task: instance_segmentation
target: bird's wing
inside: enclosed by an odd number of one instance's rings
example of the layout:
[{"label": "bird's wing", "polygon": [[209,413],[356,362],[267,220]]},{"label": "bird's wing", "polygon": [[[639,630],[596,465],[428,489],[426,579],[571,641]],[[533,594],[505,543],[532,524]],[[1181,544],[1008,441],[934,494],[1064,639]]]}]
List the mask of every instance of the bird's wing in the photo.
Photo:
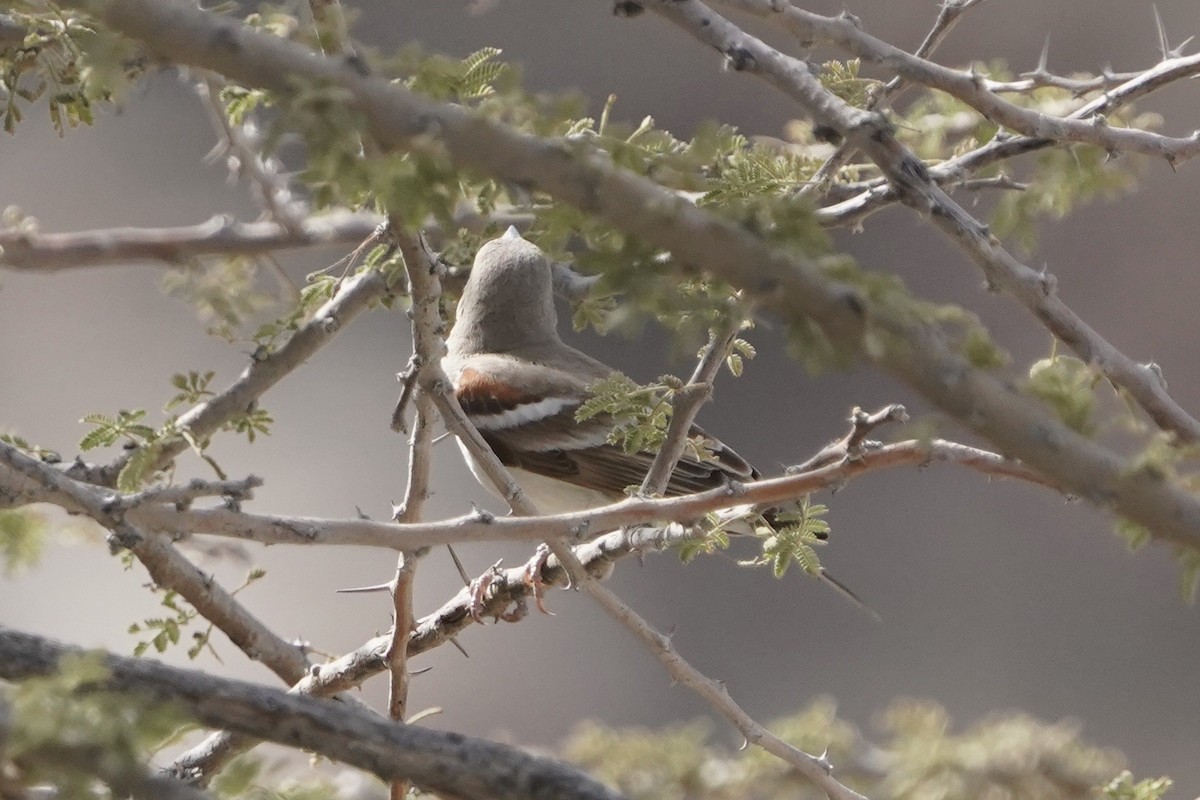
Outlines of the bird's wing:
[{"label": "bird's wing", "polygon": [[[502,463],[621,498],[627,487],[639,485],[651,467],[654,452],[629,452],[607,442],[615,421],[605,414],[577,422],[575,413],[588,398],[589,377],[595,381],[612,373],[610,369],[588,358],[585,372],[577,363],[570,372],[544,364],[493,355],[477,355],[448,364],[457,399]],[[731,449],[693,425],[691,435],[705,437],[713,460],[682,457],[668,482],[667,496],[696,492],[758,477],[757,471]]]}]

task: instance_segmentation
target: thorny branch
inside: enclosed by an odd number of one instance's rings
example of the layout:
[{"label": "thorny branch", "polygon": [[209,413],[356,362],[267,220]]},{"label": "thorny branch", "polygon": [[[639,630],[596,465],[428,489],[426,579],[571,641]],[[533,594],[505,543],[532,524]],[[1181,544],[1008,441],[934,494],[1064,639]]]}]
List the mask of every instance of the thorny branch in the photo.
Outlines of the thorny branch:
[{"label": "thorny branch", "polygon": [[[984,0],[943,0],[933,26],[915,52],[917,58],[928,58],[949,33],[964,12],[974,6],[980,5]],[[811,196],[824,193],[853,153],[847,142],[842,142],[816,171],[810,181],[796,193],[800,196]],[[897,94],[905,86],[903,79],[897,76],[881,87],[868,101],[869,110],[879,110],[892,96]]]},{"label": "thorny branch", "polygon": [[[394,578],[391,585],[394,610],[393,627],[386,657],[390,674],[388,706],[390,718],[399,722],[406,721],[409,684],[408,646],[415,623],[413,598],[417,560],[424,551],[407,550],[399,554]],[[415,398],[415,417],[410,438],[407,485],[403,504],[394,513],[394,520],[401,524],[419,521],[425,503],[428,499],[433,437],[434,404],[427,394],[419,391]],[[431,334],[418,328],[428,320],[428,315],[417,311],[416,306],[424,300],[413,295],[414,307],[411,314],[414,349],[414,375],[419,375],[421,369],[416,352],[420,339]],[[403,800],[409,788],[406,781],[392,783],[390,789],[392,800]],[[397,413],[403,415],[403,394]],[[436,296],[433,300],[433,311],[438,313]],[[393,238],[397,238],[392,221]],[[406,260],[406,269],[413,269]],[[340,13],[340,7],[334,13]]]},{"label": "thorny branch", "polygon": [[[1115,111],[1159,89],[1200,72],[1200,55],[1185,57],[1172,57],[1142,72],[1113,77],[1112,86],[1105,84],[1103,93],[1065,115],[1066,119],[1093,119]],[[1021,136],[1001,130],[988,142],[970,151],[929,167],[929,177],[940,185],[950,185],[954,181],[1004,160],[1052,146],[1058,143],[1054,138]],[[898,200],[900,194],[885,177],[835,186],[828,191],[831,197],[836,194],[837,203],[820,208],[816,213],[822,224],[833,227],[852,224]]]},{"label": "thorny branch", "polygon": [[[437,522],[394,524],[363,519],[329,519],[256,514],[222,507],[181,509],[171,504],[134,503],[125,511],[125,518],[147,533],[164,534],[175,540],[195,535],[209,535],[257,543],[311,546],[371,546],[403,551],[449,544],[491,541],[540,541],[554,537],[578,542],[605,530],[657,521],[688,523],[716,510],[744,504],[767,505],[783,503],[882,469],[942,463],[968,468],[993,477],[1015,479],[1065,492],[1036,472],[998,454],[954,442],[936,439],[926,442],[913,440],[866,448],[853,461],[824,463],[819,469],[693,494],[667,498],[635,497],[585,511],[534,517],[491,517],[474,513]],[[0,508],[43,502],[57,504],[72,514],[85,511],[70,495],[18,474],[0,470]],[[60,475],[52,466],[30,459],[41,470]],[[118,506],[129,502],[115,495]],[[10,446],[0,443],[0,455]]]},{"label": "thorny branch", "polygon": [[[1134,152],[1178,163],[1200,154],[1200,130],[1184,137],[1173,137],[1137,129],[1112,127],[1105,124],[1102,117],[1080,120],[1052,116],[1013,104],[998,96],[986,78],[974,72],[955,70],[910,54],[863,31],[855,19],[848,15],[828,17],[806,11],[784,0],[720,0],[725,5],[776,20],[803,43],[828,42],[868,62],[889,68],[905,80],[945,92],[972,107],[989,120],[1026,136],[1092,144],[1112,153]],[[1200,59],[1190,57],[1189,74],[1200,72]],[[649,2],[647,7],[656,7],[657,3]]]},{"label": "thorny branch", "polygon": [[[741,30],[698,0],[650,0],[647,6],[720,53],[736,53],[742,70],[763,78],[796,101],[821,124],[831,127],[875,162],[905,203],[925,214],[978,264],[989,281],[1023,303],[1051,332],[1115,384],[1126,389],[1158,426],[1188,441],[1200,440],[1200,422],[1187,413],[1167,392],[1159,374],[1123,354],[1074,313],[1058,296],[1053,277],[1024,265],[1003,248],[997,239],[933,181],[923,163],[894,136],[884,117],[852,107],[822,86],[806,64],[779,52]],[[909,63],[913,57],[861,33],[849,21],[820,17],[783,4],[784,22],[817,38],[841,35],[835,43],[876,41],[881,49],[872,51],[884,64]],[[736,6],[765,14],[777,12],[767,0],[737,0]],[[1031,134],[1061,139],[1070,138],[1048,123]],[[903,70],[899,72],[910,80],[919,80]],[[994,121],[1008,125],[1002,118],[988,116]],[[1075,121],[1056,118],[1063,126]]]}]

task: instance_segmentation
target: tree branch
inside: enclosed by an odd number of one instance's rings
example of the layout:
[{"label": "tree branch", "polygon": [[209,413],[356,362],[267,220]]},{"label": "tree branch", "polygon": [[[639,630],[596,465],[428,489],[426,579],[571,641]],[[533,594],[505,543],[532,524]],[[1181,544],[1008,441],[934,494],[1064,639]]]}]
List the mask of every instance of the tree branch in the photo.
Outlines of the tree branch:
[{"label": "tree branch", "polygon": [[[190,432],[193,439],[204,442],[229,420],[253,407],[264,393],[310,358],[356,316],[390,291],[385,275],[372,269],[345,281],[336,295],[315,312],[311,320],[302,326],[276,351],[256,357],[232,385],[181,415],[176,421],[177,428]],[[110,464],[96,467],[78,462],[68,470],[68,474],[98,485],[112,486],[131,455],[126,453]],[[156,468],[161,469],[191,446],[182,435],[161,442]]]},{"label": "tree branch", "polygon": [[640,494],[648,496],[660,495],[664,492],[677,463],[684,453],[688,443],[691,427],[700,408],[711,396],[713,384],[721,365],[729,353],[730,346],[740,329],[742,321],[731,306],[729,317],[720,329],[715,329],[711,332],[709,341],[701,352],[698,362],[689,383],[676,392],[672,402],[672,415],[664,439],[641,485]]},{"label": "tree branch", "polygon": [[[618,795],[577,770],[550,759],[530,755],[518,749],[458,734],[393,723],[345,705],[167,666],[147,660],[128,659],[106,654],[103,658],[111,677],[79,691],[137,692],[156,701],[173,703],[201,723],[316,752],[368,771],[387,781],[408,779],[424,789],[457,797],[488,797],[503,800],[586,800],[617,800]],[[0,626],[0,677],[13,682],[53,674],[64,655],[84,652]]]},{"label": "tree branch", "polygon": [[[853,461],[829,463],[811,471],[668,498],[635,497],[584,511],[534,517],[491,517],[474,513],[436,522],[397,524],[361,519],[329,519],[255,514],[221,507],[202,509],[179,509],[172,505],[138,504],[125,511],[126,519],[144,531],[180,539],[192,535],[209,535],[273,545],[371,546],[403,551],[459,543],[510,541],[534,542],[557,537],[577,542],[603,531],[656,521],[690,522],[710,512],[743,504],[768,505],[786,502],[823,489],[837,487],[860,476],[886,469],[942,463],[968,468],[993,477],[1011,478],[1067,492],[1036,472],[998,454],[954,442],[936,439],[928,441],[909,440],[865,450]],[[68,495],[0,469],[0,508],[40,502],[52,503],[76,514],[84,509]],[[41,468],[57,472],[44,463]]]},{"label": "tree branch", "polygon": [[[916,57],[925,59],[933,52],[949,33],[963,13],[971,7],[981,4],[984,0],[943,0],[933,26],[915,52]],[[843,141],[816,171],[810,181],[796,193],[800,196],[810,196],[824,192],[853,152],[848,143]],[[868,110],[877,110],[904,87],[903,77],[897,76],[889,81],[877,92],[868,99]]]},{"label": "tree branch", "polygon": [[0,266],[21,270],[49,272],[102,264],[154,261],[176,264],[211,255],[264,255],[282,249],[357,243],[370,236],[382,219],[371,213],[340,211],[299,220],[296,229],[289,229],[276,221],[238,222],[226,217],[217,217],[196,225],[164,228],[118,228],[66,233],[43,233],[18,230],[0,231]]},{"label": "tree branch", "polygon": [[[1161,63],[1142,72],[1111,76],[1111,82],[1098,87],[1105,91],[1063,116],[1067,119],[1083,120],[1110,113],[1187,76],[1194,67],[1191,62],[1183,61],[1165,65]],[[948,185],[980,170],[1005,160],[1052,146],[1058,142],[1054,139],[1014,135],[1000,130],[989,143],[929,167],[929,176],[940,185]],[[899,199],[899,194],[883,177],[835,187],[839,195],[850,194],[833,205],[825,206],[816,212],[821,223],[830,227],[853,224]],[[1039,72],[1044,70],[1044,65],[1039,65]]]},{"label": "tree branch", "polygon": [[[1112,153],[1135,152],[1177,163],[1200,154],[1200,129],[1185,137],[1172,137],[1137,129],[1109,127],[1099,115],[1087,120],[1056,117],[1010,103],[995,94],[989,81],[976,73],[954,70],[912,55],[864,32],[853,19],[846,16],[826,17],[803,10],[784,0],[720,0],[725,5],[775,20],[804,43],[829,42],[870,63],[887,67],[906,80],[943,91],[969,105],[991,121],[1030,137],[1092,144]],[[1154,68],[1152,82],[1168,82],[1200,73],[1200,54],[1187,57],[1166,58]]]},{"label": "tree branch", "polygon": [[225,83],[220,78],[210,74],[201,76],[195,86],[208,113],[210,121],[221,140],[209,158],[226,157],[232,172],[246,180],[255,191],[259,203],[270,219],[289,232],[299,232],[308,215],[302,204],[294,200],[286,181],[279,173],[280,164],[277,160],[264,156],[256,142],[257,137],[248,121],[240,125],[233,124],[219,95]]},{"label": "tree branch", "polygon": [[656,656],[673,679],[698,695],[747,738],[747,742],[760,747],[784,761],[828,795],[831,800],[867,800],[864,796],[846,786],[832,776],[833,766],[825,756],[813,756],[784,741],[750,717],[732,698],[723,683],[708,678],[684,659],[674,647],[670,638],[658,631],[605,587],[590,580],[583,587],[608,614],[623,625]]},{"label": "tree branch", "polygon": [[112,541],[132,551],[144,565],[157,585],[176,590],[203,616],[226,634],[232,642],[252,660],[261,662],[289,685],[299,680],[306,674],[309,664],[302,650],[279,637],[209,576],[205,574],[158,535],[144,533],[128,520],[129,515],[145,505],[131,507],[118,496],[71,479],[51,467],[24,454],[7,444],[0,441],[0,464],[38,483],[55,496],[68,499],[73,508],[86,514],[112,533]]},{"label": "tree branch", "polygon": [[[386,657],[390,674],[388,708],[390,718],[401,723],[406,722],[409,684],[408,645],[415,623],[413,600],[417,562],[420,554],[426,551],[407,550],[399,553],[395,575],[391,583],[394,611],[393,627]],[[434,405],[425,392],[419,392],[415,398],[416,414],[410,439],[407,487],[403,504],[394,515],[394,520],[401,524],[419,521],[428,496],[432,453]],[[403,800],[409,787],[406,781],[392,783],[390,790],[392,800]],[[415,344],[421,334],[417,330],[419,320],[423,321],[425,317],[412,314],[412,338]]]}]

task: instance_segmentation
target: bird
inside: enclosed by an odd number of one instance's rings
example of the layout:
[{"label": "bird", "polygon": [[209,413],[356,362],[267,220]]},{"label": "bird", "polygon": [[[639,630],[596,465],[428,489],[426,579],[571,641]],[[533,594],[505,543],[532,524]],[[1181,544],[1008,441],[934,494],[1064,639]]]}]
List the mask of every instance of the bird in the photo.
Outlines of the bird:
[{"label": "bird", "polygon": [[[617,370],[564,342],[558,332],[553,266],[543,251],[511,225],[504,234],[481,245],[459,300],[442,367],[465,414],[540,513],[557,514],[583,510],[625,498],[629,487],[640,485],[654,460],[655,452],[628,450],[608,440],[616,421],[605,413],[581,420],[576,415],[597,382],[619,374]],[[663,492],[668,498],[759,479],[762,474],[735,451],[693,423],[688,435],[704,440],[704,447],[680,457]],[[756,522],[777,529],[776,509],[754,509],[744,506],[724,512],[728,533],[756,533]],[[821,567],[815,574],[861,609],[878,617],[852,590]],[[473,476],[488,492],[498,493],[461,439],[458,445]]]},{"label": "bird", "polygon": [[[443,364],[459,404],[493,451],[541,513],[558,514],[590,508],[626,497],[626,488],[641,484],[656,455],[652,451],[630,452],[608,440],[616,420],[604,413],[582,421],[575,416],[595,383],[618,374],[614,368],[565,343],[558,333],[553,291],[553,266],[540,249],[511,226],[505,234],[480,246],[458,305]],[[689,435],[704,438],[708,459],[684,454],[671,474],[663,494],[670,497],[758,479],[761,473],[733,450],[694,424]],[[479,483],[491,490],[491,484],[463,444],[459,443],[469,467]]]}]

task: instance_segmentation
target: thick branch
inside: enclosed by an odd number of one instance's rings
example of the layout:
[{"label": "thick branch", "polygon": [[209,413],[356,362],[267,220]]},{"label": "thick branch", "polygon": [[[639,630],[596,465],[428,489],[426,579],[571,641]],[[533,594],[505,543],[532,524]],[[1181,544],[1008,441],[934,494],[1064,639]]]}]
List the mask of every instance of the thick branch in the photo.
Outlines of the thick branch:
[{"label": "thick branch", "polygon": [[[197,671],[176,669],[155,662],[104,655],[110,678],[79,691],[132,691],[184,709],[199,722],[318,753],[371,772],[385,780],[409,780],[427,790],[455,797],[485,797],[503,799],[614,800],[620,796],[573,768],[514,748],[458,734],[393,723],[345,705],[212,676]],[[0,627],[0,677],[13,682],[54,673],[62,656],[82,651]]]}]

